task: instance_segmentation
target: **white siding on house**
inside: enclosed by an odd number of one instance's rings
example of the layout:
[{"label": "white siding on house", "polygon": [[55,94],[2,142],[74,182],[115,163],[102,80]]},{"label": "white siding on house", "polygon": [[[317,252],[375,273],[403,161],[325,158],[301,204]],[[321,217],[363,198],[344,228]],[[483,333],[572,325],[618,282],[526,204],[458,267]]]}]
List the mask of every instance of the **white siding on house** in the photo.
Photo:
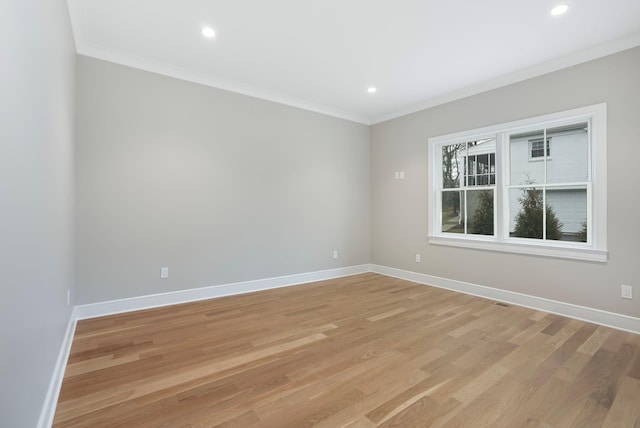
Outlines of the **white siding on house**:
[{"label": "white siding on house", "polygon": [[586,189],[576,189],[574,190],[555,190],[547,192],[547,203],[553,209],[563,226],[562,231],[566,233],[576,233],[580,231],[587,218],[587,196]]},{"label": "white siding on house", "polygon": [[[560,133],[547,132],[547,137],[550,141],[550,155],[547,160],[547,183],[583,182],[588,180],[588,137],[587,132],[580,130]],[[544,158],[530,158],[530,141],[543,139],[543,134],[541,130],[538,134],[531,134],[521,137],[512,136],[510,142],[510,174],[511,184],[544,183]]]}]

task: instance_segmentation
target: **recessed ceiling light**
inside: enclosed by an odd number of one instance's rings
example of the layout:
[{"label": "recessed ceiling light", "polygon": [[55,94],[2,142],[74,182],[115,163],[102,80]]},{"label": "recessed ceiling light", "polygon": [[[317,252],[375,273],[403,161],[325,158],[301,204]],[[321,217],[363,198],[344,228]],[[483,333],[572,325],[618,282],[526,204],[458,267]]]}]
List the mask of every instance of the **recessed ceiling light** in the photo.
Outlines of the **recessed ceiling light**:
[{"label": "recessed ceiling light", "polygon": [[374,87],[370,87],[367,89],[368,93],[374,93],[378,90]]},{"label": "recessed ceiling light", "polygon": [[215,36],[215,32],[212,28],[208,27],[206,27],[202,29],[202,35],[205,37],[210,38],[214,38]]},{"label": "recessed ceiling light", "polygon": [[565,13],[566,13],[569,7],[565,4],[562,4],[555,7],[551,10],[551,14],[555,16],[564,14]]}]

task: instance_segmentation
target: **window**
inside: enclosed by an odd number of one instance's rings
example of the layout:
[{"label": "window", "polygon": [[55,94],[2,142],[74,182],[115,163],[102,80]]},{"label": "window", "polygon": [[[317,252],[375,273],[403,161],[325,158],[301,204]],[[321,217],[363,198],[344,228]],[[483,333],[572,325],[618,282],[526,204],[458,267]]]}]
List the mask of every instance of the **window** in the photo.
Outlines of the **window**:
[{"label": "window", "polygon": [[[537,139],[535,140],[529,140],[530,146],[530,159],[538,158],[542,158],[545,156],[543,144],[543,139]],[[550,155],[550,139],[546,139],[546,156],[549,157]]]},{"label": "window", "polygon": [[[429,243],[596,261],[607,261],[606,238],[606,104],[593,106],[456,134],[429,139],[431,166],[429,194]],[[550,158],[552,144],[554,157]]]}]

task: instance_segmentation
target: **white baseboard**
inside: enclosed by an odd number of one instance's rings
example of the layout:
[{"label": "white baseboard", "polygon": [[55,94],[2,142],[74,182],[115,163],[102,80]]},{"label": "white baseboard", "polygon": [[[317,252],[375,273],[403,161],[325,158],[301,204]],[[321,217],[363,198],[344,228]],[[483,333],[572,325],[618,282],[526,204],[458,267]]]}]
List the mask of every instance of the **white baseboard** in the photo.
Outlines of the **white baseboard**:
[{"label": "white baseboard", "polygon": [[373,264],[370,271],[388,276],[407,280],[422,284],[450,290],[493,300],[517,305],[568,317],[633,333],[640,334],[640,318],[633,317],[601,310],[519,293],[434,276]]},{"label": "white baseboard", "polygon": [[370,272],[370,264],[360,265],[298,274],[226,284],[151,295],[76,306],[74,312],[77,320],[85,319],[133,311],[153,308],[214,298],[284,287],[318,281],[348,276],[363,273]]},{"label": "white baseboard", "polygon": [[72,344],[76,326],[75,309],[71,314],[59,353],[56,362],[47,393],[40,416],[38,423],[38,428],[48,428],[52,426],[58,399],[70,351]]}]

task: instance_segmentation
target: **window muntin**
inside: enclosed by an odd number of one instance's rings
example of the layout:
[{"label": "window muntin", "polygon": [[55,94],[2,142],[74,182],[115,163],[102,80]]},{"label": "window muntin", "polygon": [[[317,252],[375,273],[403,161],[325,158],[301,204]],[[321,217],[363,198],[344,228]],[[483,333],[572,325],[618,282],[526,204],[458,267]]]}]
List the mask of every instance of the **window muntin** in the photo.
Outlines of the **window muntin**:
[{"label": "window muntin", "polygon": [[[599,261],[607,261],[606,240],[606,105],[602,104],[556,114],[430,139],[433,168],[430,191],[429,243]],[[542,150],[542,157],[531,163],[531,141],[548,142],[547,151]],[[442,156],[446,152],[454,162],[456,177],[447,176]],[[527,203],[530,207],[527,218],[517,217]],[[478,224],[494,224],[479,231]],[[479,199],[484,199],[483,209],[479,209]],[[488,189],[487,194],[473,192]],[[481,216],[482,212],[486,221],[480,223]]]}]

